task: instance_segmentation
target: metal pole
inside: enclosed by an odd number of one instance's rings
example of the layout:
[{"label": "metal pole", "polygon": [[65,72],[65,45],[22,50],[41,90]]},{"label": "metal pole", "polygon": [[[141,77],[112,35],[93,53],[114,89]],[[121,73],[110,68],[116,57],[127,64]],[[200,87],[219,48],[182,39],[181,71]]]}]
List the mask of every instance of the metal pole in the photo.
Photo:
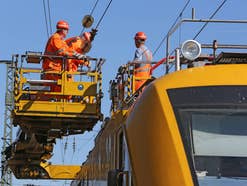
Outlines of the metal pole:
[{"label": "metal pole", "polygon": [[179,71],[180,69],[180,52],[178,48],[175,50],[176,61],[175,70],[175,71]]},{"label": "metal pole", "polygon": [[171,28],[168,34],[168,37],[174,33],[182,24],[182,23],[191,22],[191,23],[194,22],[201,22],[216,23],[224,23],[239,24],[241,23],[246,24],[247,22],[247,20],[221,20],[205,19],[182,19],[181,21],[176,24],[176,25]]},{"label": "metal pole", "polygon": [[166,60],[167,58],[166,67],[166,74],[170,73],[169,72],[169,33],[167,37],[166,50]]},{"label": "metal pole", "polygon": [[195,18],[195,10],[196,9],[192,8],[192,20],[196,19]]},{"label": "metal pole", "polygon": [[5,100],[5,104],[4,123],[4,131],[2,139],[3,141],[1,161],[1,170],[2,168],[1,175],[1,186],[7,186],[5,185],[11,186],[12,184],[12,176],[11,171],[7,166],[7,158],[5,152],[6,148],[10,146],[12,143],[12,121],[11,114],[13,107],[13,95],[14,79],[14,75],[15,67],[14,62],[14,58],[13,56],[13,61],[0,61],[0,63],[5,63],[6,65],[7,72],[6,73],[6,85]]}]

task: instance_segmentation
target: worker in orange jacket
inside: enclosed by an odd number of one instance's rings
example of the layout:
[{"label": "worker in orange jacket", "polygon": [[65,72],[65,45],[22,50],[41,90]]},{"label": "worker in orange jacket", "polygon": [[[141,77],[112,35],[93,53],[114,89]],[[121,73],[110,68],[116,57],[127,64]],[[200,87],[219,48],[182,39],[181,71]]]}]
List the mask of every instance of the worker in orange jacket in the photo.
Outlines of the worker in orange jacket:
[{"label": "worker in orange jacket", "polygon": [[[72,49],[74,50],[79,54],[83,55],[88,52],[91,48],[91,44],[92,38],[93,37],[90,32],[84,32],[81,36],[69,38],[66,41],[67,45]],[[85,56],[85,58],[81,60],[82,59],[69,59],[68,61],[67,70],[68,72],[72,72],[68,77],[67,80],[71,82],[73,81],[73,72],[76,72],[77,72],[79,64],[80,65],[87,66],[88,68],[90,67],[90,63]],[[68,100],[69,99],[75,100],[74,99],[72,96],[68,96]],[[83,100],[82,96],[81,98],[77,96],[77,99]]]},{"label": "worker in orange jacket", "polygon": [[[78,53],[82,55],[83,55],[88,52],[91,48],[91,33],[89,32],[84,32],[82,36],[80,37],[75,37],[69,38],[65,41],[69,47]],[[78,70],[78,66],[80,65],[84,65],[85,66],[90,67],[90,63],[85,57],[83,60],[77,59],[69,59],[68,62],[67,70],[70,72],[75,72]],[[69,79],[72,80],[72,79],[73,78]]]},{"label": "worker in orange jacket", "polygon": [[[149,77],[150,79],[151,73],[150,75],[151,64],[149,64],[145,63],[146,62],[151,62],[152,60],[152,52],[145,46],[145,42],[147,38],[146,34],[143,32],[137,32],[134,38],[136,47],[137,48],[135,52],[134,61],[140,62],[141,63],[142,64],[136,64],[134,70],[134,76],[141,79],[136,79],[135,84],[134,91],[138,90],[145,82]],[[144,62],[143,64],[141,62]]]},{"label": "worker in orange jacket", "polygon": [[[53,80],[57,80],[61,79],[61,74],[58,74],[64,70],[64,65],[67,66],[66,62],[65,60],[65,64],[63,64],[63,60],[55,57],[53,56],[74,56],[78,58],[78,59],[82,58],[82,56],[68,46],[64,39],[65,39],[68,33],[69,28],[69,24],[65,21],[63,20],[59,20],[61,21],[58,21],[56,26],[57,30],[56,31],[49,39],[46,45],[44,55],[49,55],[52,57],[46,57],[44,58],[42,66],[45,73],[43,79]],[[61,90],[61,86],[57,85],[51,85],[51,91],[54,92],[60,92]],[[53,74],[51,73],[47,73],[45,72],[49,72],[50,71],[54,72]]]}]

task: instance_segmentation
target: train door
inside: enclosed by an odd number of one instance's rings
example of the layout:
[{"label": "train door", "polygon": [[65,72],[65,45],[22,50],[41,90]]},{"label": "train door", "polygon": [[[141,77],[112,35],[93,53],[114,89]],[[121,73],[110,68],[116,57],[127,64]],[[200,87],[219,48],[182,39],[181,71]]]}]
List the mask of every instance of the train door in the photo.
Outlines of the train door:
[{"label": "train door", "polygon": [[130,161],[128,148],[125,136],[123,134],[123,139],[124,153],[124,157],[125,157],[123,161],[124,161],[124,174],[127,175],[123,178],[125,178],[124,181],[125,184],[123,185],[128,186],[133,186],[132,177],[132,171]]},{"label": "train door", "polygon": [[127,148],[127,144],[125,139],[124,134],[122,129],[120,129],[117,134],[116,145],[116,169],[112,170],[109,171],[108,178],[108,186],[131,186],[134,184],[131,184],[131,167],[129,161],[129,156]]},{"label": "train door", "polygon": [[120,170],[124,170],[125,168],[125,150],[124,141],[123,132],[121,129],[118,134],[118,140],[117,138],[118,144],[118,146],[117,151],[118,149],[117,156],[118,154],[117,163],[118,163],[117,168]]}]

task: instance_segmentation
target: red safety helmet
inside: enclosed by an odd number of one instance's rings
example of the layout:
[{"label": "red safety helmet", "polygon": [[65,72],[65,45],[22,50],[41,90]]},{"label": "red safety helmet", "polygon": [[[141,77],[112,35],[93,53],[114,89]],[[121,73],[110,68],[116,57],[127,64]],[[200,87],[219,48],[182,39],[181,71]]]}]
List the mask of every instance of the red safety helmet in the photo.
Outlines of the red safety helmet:
[{"label": "red safety helmet", "polygon": [[64,21],[65,20],[61,20],[57,22],[56,28],[59,29],[64,29],[69,30],[69,26],[68,22]]},{"label": "red safety helmet", "polygon": [[85,32],[83,33],[83,37],[84,37],[86,41],[90,42],[91,40],[91,33],[89,32]]},{"label": "red safety helmet", "polygon": [[144,42],[147,38],[146,34],[143,32],[137,32],[134,38],[136,40],[144,40]]}]

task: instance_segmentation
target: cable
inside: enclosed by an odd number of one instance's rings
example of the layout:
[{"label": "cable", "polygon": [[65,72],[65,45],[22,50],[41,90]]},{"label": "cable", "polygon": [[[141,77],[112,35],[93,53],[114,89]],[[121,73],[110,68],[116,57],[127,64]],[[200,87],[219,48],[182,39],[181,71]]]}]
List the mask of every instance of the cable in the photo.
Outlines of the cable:
[{"label": "cable", "polygon": [[[95,137],[99,134],[97,133],[93,134],[91,134],[93,135],[85,140],[87,141],[80,146],[83,147],[79,149],[78,152],[82,151],[84,151],[84,148],[88,145],[89,145],[90,142],[95,139]],[[81,151],[79,151],[79,150],[80,150]]]},{"label": "cable", "polygon": [[60,139],[60,146],[61,154],[61,158],[64,165],[64,154],[62,146],[63,146],[62,141],[62,139]]},{"label": "cable", "polygon": [[[222,7],[226,2],[228,0],[224,0],[220,5],[210,17],[209,19],[211,20]],[[206,26],[207,26],[208,22],[206,22],[199,31],[193,39],[194,41]],[[172,64],[171,67],[169,67],[168,71],[170,71],[170,70],[173,66],[175,64]]]},{"label": "cable", "polygon": [[65,156],[67,148],[68,142],[68,137],[66,137],[66,140],[64,146],[64,156]]},{"label": "cable", "polygon": [[100,0],[97,0],[92,10],[91,11],[90,15],[92,15],[99,1]]},{"label": "cable", "polygon": [[48,25],[46,12],[45,0],[43,0],[43,4],[44,12],[46,27],[47,35],[48,39],[49,37]]},{"label": "cable", "polygon": [[73,146],[72,144],[73,150],[73,155],[75,152],[76,147],[75,136],[73,139]]},{"label": "cable", "polygon": [[50,2],[51,1],[47,0],[48,8],[49,21],[50,29],[50,36],[53,32],[52,31],[52,27],[51,16],[50,11],[51,13],[50,8]]},{"label": "cable", "polygon": [[[96,3],[95,3],[93,8],[90,13],[90,15],[91,17],[93,13],[99,1],[100,0],[97,0]],[[84,31],[85,27],[83,27],[83,28],[80,35],[82,35],[82,34]]]},{"label": "cable", "polygon": [[172,29],[175,25],[177,23],[178,19],[181,19],[183,13],[187,7],[191,0],[188,0],[183,8],[180,12],[176,19],[170,28],[168,33],[167,34],[162,40],[154,52],[153,55],[154,56],[158,50],[159,50],[161,46],[164,42],[166,38],[167,38],[170,31],[171,29],[172,31]]},{"label": "cable", "polygon": [[[216,10],[210,17],[209,19],[211,20],[222,7],[226,2],[228,0],[224,0],[221,4]],[[209,23],[207,22],[206,22],[199,31],[193,39],[194,41],[197,37],[207,25]]]},{"label": "cable", "polygon": [[[49,0],[47,0],[47,8],[46,5],[45,0],[43,0],[43,6],[45,19],[46,27],[47,35],[48,39],[49,37],[52,33],[51,17],[50,10],[50,5]],[[48,13],[48,17],[47,15]]]},{"label": "cable", "polygon": [[112,2],[112,0],[110,0],[110,3],[109,1],[108,5],[105,10],[103,14],[98,22],[98,24],[97,24],[95,29],[97,29],[102,20],[106,13]]},{"label": "cable", "polygon": [[[99,26],[104,17],[112,2],[112,0],[110,0],[110,1],[107,6],[102,15],[95,28],[93,30],[92,28],[91,37],[91,42],[93,40],[96,34],[97,30],[97,29]],[[91,13],[92,14],[98,2],[98,0],[97,0],[95,4]],[[84,29],[84,27],[81,32],[80,37],[82,36]]]}]

